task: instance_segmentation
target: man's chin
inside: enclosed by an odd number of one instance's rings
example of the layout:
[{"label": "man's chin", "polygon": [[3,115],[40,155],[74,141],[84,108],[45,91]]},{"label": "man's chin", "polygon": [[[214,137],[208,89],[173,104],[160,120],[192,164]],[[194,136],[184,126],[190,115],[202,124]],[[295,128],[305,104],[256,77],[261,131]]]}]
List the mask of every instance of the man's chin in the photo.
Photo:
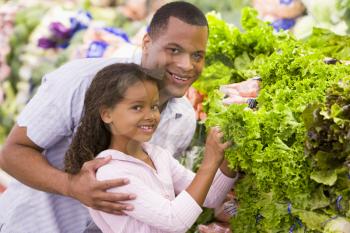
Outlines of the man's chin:
[{"label": "man's chin", "polygon": [[183,89],[179,90],[172,90],[168,91],[169,95],[170,96],[174,98],[179,98],[183,97],[186,93],[187,89]]},{"label": "man's chin", "polygon": [[173,98],[180,98],[184,96],[186,94],[184,93],[175,93],[177,94],[173,94],[172,97]]}]

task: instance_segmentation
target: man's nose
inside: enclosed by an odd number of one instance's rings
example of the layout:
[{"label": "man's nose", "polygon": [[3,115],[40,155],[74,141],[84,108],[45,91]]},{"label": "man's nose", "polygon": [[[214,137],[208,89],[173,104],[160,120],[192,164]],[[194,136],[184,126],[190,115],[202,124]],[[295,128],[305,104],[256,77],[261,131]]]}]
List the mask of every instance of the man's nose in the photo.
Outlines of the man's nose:
[{"label": "man's nose", "polygon": [[192,70],[193,69],[193,65],[192,61],[191,56],[190,54],[183,54],[180,58],[177,64],[179,68],[183,69],[182,70],[187,72]]}]

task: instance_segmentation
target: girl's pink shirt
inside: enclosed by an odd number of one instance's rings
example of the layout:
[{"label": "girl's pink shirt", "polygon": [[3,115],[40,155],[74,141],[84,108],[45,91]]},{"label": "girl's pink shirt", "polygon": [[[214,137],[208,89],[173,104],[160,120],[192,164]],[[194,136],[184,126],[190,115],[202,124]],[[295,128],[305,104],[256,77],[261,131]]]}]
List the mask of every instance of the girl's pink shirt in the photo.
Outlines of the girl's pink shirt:
[{"label": "girl's pink shirt", "polygon": [[[127,232],[134,233],[186,232],[194,223],[202,211],[202,209],[185,190],[193,180],[195,174],[181,165],[169,152],[157,146],[145,142],[144,149],[152,160],[156,169],[154,169],[142,161],[130,156],[116,150],[107,150],[100,153],[98,157],[112,156],[111,162],[98,170],[96,175],[98,180],[105,180],[119,178],[128,178],[131,182],[124,186],[110,189],[109,192],[124,193],[132,193],[137,195],[136,199],[125,202],[134,205],[134,210],[126,212],[127,216],[114,215],[88,208],[90,213],[97,226],[105,233]],[[222,204],[227,194],[233,187],[235,180],[226,176],[218,169],[212,185],[207,196],[203,206],[211,208],[214,208]]]}]

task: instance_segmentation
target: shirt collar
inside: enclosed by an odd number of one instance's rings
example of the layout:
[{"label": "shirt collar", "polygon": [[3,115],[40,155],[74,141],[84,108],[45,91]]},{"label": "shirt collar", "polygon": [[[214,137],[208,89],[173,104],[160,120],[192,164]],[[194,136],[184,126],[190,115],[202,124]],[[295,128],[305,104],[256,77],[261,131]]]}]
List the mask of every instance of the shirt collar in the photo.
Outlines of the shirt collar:
[{"label": "shirt collar", "polygon": [[[99,154],[96,158],[101,158],[109,156],[112,156],[112,160],[126,161],[136,163],[145,165],[146,164],[142,161],[133,157],[134,156],[129,155],[117,150],[113,149],[107,149]],[[153,162],[154,163],[156,163],[157,150],[156,146],[154,146],[151,144],[147,142],[146,142],[142,144],[142,146],[143,148],[149,156]]]},{"label": "shirt collar", "polygon": [[161,114],[161,120],[164,119],[168,120],[169,119],[179,119],[181,118],[183,114],[175,108],[178,106],[176,104],[177,98],[171,98],[171,100],[170,98],[166,104],[166,107],[164,109]]}]

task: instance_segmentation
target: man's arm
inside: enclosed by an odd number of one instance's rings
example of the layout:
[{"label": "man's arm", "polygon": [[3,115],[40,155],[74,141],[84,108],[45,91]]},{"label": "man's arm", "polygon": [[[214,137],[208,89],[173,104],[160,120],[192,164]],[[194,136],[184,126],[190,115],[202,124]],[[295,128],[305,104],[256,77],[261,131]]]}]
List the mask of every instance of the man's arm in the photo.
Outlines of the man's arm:
[{"label": "man's arm", "polygon": [[117,203],[120,201],[134,199],[135,195],[116,193],[107,193],[106,190],[110,188],[120,186],[129,182],[124,179],[117,179],[105,181],[97,181],[95,177],[95,173],[98,168],[109,162],[110,158],[104,159],[98,159],[91,161],[85,163],[80,173],[76,175],[70,175],[62,171],[51,166],[42,154],[43,149],[36,145],[27,135],[27,128],[15,125],[10,133],[0,154],[0,167],[6,172],[21,182],[31,187],[43,191],[68,196],[78,200],[87,206],[110,213],[121,214],[124,209],[130,210],[133,206]]}]

